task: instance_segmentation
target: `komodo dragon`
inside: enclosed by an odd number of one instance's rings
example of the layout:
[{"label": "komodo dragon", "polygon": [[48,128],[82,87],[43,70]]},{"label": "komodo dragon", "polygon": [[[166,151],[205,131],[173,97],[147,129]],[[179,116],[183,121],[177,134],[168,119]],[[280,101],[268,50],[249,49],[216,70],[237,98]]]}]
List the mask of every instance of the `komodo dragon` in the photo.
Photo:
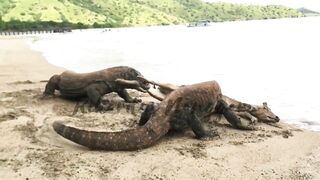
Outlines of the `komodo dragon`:
[{"label": "komodo dragon", "polygon": [[[275,123],[280,121],[280,118],[273,113],[269,107],[268,107],[266,102],[263,102],[262,106],[260,105],[252,105],[245,103],[243,103],[227,96],[223,95],[222,98],[235,113],[241,117],[250,121],[252,122],[250,123],[255,123],[256,121],[260,122],[269,123]],[[176,89],[180,87],[172,84],[165,84],[147,80],[143,77],[139,77],[139,79],[159,87],[159,90],[162,94],[167,95]],[[141,124],[145,123],[155,107],[147,107],[139,123],[140,124]],[[157,95],[148,91],[149,94],[156,99],[160,100],[161,102],[164,98]],[[156,106],[155,102],[147,106]],[[182,87],[184,86],[179,86]]]},{"label": "komodo dragon", "polygon": [[247,130],[251,130],[255,129],[251,126],[243,125],[234,112],[233,112],[222,98],[221,90],[219,84],[215,81],[210,81],[197,84],[185,86],[177,89],[172,92],[161,101],[159,105],[150,118],[145,124],[134,129],[116,132],[105,132],[87,131],[64,125],[62,122],[57,121],[53,123],[53,127],[56,132],[62,136],[74,142],[92,149],[99,150],[135,150],[151,146],[167,133],[173,126],[182,125],[180,126],[189,125],[198,139],[206,139],[214,136],[218,134],[206,129],[201,122],[202,118],[214,113],[222,114],[235,128]]},{"label": "komodo dragon", "polygon": [[106,94],[113,92],[115,92],[122,98],[127,102],[133,103],[142,101],[139,99],[130,97],[126,89],[135,89],[142,92],[146,92],[147,89],[149,89],[149,84],[141,78],[137,77],[142,77],[141,73],[134,69],[130,67],[124,66],[118,66],[94,72],[88,73],[75,73],[70,71],[66,71],[59,75],[52,76],[46,85],[44,93],[44,97],[54,95],[55,90],[59,90],[62,97],[69,98],[89,97],[89,102],[97,107],[105,107],[101,102],[101,97]]}]

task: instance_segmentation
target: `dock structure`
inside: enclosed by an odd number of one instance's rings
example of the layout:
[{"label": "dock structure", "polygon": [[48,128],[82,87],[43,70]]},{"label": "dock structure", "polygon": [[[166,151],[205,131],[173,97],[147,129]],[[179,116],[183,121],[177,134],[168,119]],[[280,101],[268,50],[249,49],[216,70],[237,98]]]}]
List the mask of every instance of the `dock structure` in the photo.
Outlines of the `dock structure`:
[{"label": "dock structure", "polygon": [[15,31],[11,30],[5,31],[0,31],[0,36],[11,36],[26,35],[41,34],[58,33],[63,33],[72,32],[72,29],[70,28],[58,28],[54,29],[40,30],[19,31]]}]

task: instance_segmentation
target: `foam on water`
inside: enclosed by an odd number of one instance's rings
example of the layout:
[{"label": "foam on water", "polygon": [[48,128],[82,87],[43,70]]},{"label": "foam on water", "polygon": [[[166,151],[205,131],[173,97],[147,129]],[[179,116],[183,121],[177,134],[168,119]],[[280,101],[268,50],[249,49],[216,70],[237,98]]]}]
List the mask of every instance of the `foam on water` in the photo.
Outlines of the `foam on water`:
[{"label": "foam on water", "polygon": [[317,115],[320,110],[317,100],[320,100],[320,87],[318,83],[320,75],[319,66],[317,62],[320,58],[317,44],[320,40],[320,17],[314,18],[286,19],[276,20],[215,23],[208,27],[198,27],[190,28],[183,26],[173,26],[113,29],[109,31],[97,29],[82,31],[74,31],[74,33],[41,35],[40,40],[33,42],[31,47],[42,52],[50,63],[78,72],[88,72],[113,66],[124,65],[135,67],[147,77],[156,81],[178,84],[187,84],[216,79],[220,84],[224,94],[248,103],[257,104],[267,101],[272,110],[285,121],[298,124],[311,129],[320,131],[320,119]]}]

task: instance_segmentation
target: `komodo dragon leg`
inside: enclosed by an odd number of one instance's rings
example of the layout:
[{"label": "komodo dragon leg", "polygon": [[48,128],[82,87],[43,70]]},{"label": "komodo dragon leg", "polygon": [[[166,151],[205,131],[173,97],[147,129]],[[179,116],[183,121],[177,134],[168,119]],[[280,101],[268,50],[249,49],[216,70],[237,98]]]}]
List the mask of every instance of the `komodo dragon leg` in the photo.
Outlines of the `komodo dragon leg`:
[{"label": "komodo dragon leg", "polygon": [[130,96],[126,90],[124,89],[121,90],[116,93],[127,102],[132,103],[137,103],[142,101],[141,99],[135,98],[130,97]]},{"label": "komodo dragon leg", "polygon": [[139,126],[143,126],[151,117],[152,115],[155,111],[158,106],[154,103],[152,102],[148,104],[147,105],[145,109],[141,115],[140,119],[138,123]]},{"label": "komodo dragon leg", "polygon": [[89,104],[94,105],[98,109],[104,109],[108,108],[106,106],[102,104],[101,99],[101,98],[105,93],[106,88],[107,90],[107,86],[103,83],[96,83],[88,86],[86,90],[87,91],[87,95],[89,99]]},{"label": "komodo dragon leg", "polygon": [[249,121],[254,124],[258,122],[258,119],[249,113],[247,112],[236,112],[237,115],[245,119],[251,120]]},{"label": "komodo dragon leg", "polygon": [[201,139],[204,140],[209,139],[215,136],[218,136],[217,132],[216,132],[209,130],[206,128],[205,127],[201,121],[202,120],[193,113],[189,113],[191,114],[185,114],[185,115],[184,119],[186,120],[189,126],[195,134],[197,139]]},{"label": "komodo dragon leg", "polygon": [[220,112],[231,125],[236,128],[244,130],[255,130],[255,127],[251,125],[248,126],[248,125],[243,124],[243,123],[239,117],[233,112],[224,100],[219,100],[217,105],[216,108],[217,112]]}]

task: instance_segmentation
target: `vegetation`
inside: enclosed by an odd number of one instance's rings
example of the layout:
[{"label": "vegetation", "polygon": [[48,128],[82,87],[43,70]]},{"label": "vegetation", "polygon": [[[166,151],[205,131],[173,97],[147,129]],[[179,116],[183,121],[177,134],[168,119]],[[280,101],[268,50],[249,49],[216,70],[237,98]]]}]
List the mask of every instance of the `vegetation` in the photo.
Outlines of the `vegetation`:
[{"label": "vegetation", "polygon": [[304,15],[296,10],[281,6],[253,6],[223,3],[207,3],[200,0],[107,0],[0,0],[0,30],[20,30],[49,28],[67,26],[71,28],[108,27],[137,26],[163,25],[178,24],[206,19],[215,22],[240,20],[263,19],[290,17],[299,17]]},{"label": "vegetation", "polygon": [[91,28],[99,28],[104,27],[100,24],[95,23],[92,25],[87,25],[80,23],[61,22],[47,21],[32,21],[34,22],[28,21],[23,21],[13,20],[9,22],[4,22],[0,20],[0,30],[11,31],[20,31],[22,32],[36,30],[49,30],[53,31],[58,30],[80,29]]}]

